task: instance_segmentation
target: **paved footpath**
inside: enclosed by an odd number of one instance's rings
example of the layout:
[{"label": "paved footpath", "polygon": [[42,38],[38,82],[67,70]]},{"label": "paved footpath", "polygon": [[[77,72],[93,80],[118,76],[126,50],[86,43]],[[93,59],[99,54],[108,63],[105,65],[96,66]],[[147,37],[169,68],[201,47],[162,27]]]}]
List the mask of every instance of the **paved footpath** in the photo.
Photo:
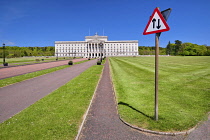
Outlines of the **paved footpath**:
[{"label": "paved footpath", "polygon": [[[24,74],[37,71],[47,69],[54,67],[60,66],[63,65],[67,65],[70,60],[66,60],[64,61],[58,61],[46,63],[42,63],[30,65],[17,66],[13,67],[5,67],[0,69],[0,79],[2,79]],[[77,62],[85,60],[87,60],[87,58],[83,58],[79,59],[75,59],[71,60],[74,62]]]},{"label": "paved footpath", "polygon": [[97,60],[95,59],[96,60],[91,60],[84,63],[79,64],[51,73],[44,75],[31,79],[15,84],[6,87],[0,88],[0,123],[6,120],[37,101],[50,93],[63,85],[72,79],[77,76],[88,68],[96,64]]},{"label": "paved footpath", "polygon": [[186,140],[210,140],[210,114],[208,117],[208,120],[199,125],[196,129],[187,136]]},{"label": "paved footpath", "polygon": [[112,87],[109,70],[109,66],[108,61],[107,61],[100,81],[97,89],[91,106],[84,124],[81,132],[78,139],[83,140],[181,140],[185,139],[185,136],[181,135],[174,136],[152,135],[154,134],[145,133],[133,129],[124,124],[119,118],[117,111],[115,99],[114,94]]}]

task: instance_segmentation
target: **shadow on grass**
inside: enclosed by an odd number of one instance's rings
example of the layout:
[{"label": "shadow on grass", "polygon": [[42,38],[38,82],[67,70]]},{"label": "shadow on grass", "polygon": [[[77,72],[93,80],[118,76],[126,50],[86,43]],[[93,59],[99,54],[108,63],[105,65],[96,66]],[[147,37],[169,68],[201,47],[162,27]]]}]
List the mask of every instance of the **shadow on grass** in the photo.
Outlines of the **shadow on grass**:
[{"label": "shadow on grass", "polygon": [[124,105],[130,108],[139,113],[140,113],[145,116],[151,119],[154,119],[154,117],[152,117],[136,109],[128,104],[123,102],[119,102],[118,105]]}]

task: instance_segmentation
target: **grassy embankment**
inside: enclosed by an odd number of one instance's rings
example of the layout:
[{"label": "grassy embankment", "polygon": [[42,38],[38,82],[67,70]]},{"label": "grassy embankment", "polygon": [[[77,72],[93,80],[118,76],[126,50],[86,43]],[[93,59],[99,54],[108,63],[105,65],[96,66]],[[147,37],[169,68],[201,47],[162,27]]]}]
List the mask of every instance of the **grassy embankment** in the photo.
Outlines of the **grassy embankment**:
[{"label": "grassy embankment", "polygon": [[[18,58],[6,58],[6,62],[10,65],[22,65],[27,64],[42,63],[56,61],[56,57],[20,57]],[[73,59],[73,57],[58,57],[58,60],[68,60]],[[4,63],[3,62],[3,58],[0,58],[0,62]],[[0,65],[0,67],[3,67],[3,65]],[[41,60],[44,59],[43,61]],[[37,61],[38,60],[40,61]]]},{"label": "grassy embankment", "polygon": [[[65,68],[70,67],[70,65],[62,65],[64,66],[60,66],[56,67],[43,70],[30,73],[29,73],[22,75],[13,77],[0,80],[0,88],[6,86],[16,83],[29,79],[39,76],[49,73],[57,71]],[[85,60],[83,61],[73,63],[75,64],[79,64],[87,61],[89,60]]]},{"label": "grassy embankment", "polygon": [[[39,59],[41,62],[41,59],[44,59],[44,61],[50,61],[54,60],[55,62],[56,58],[57,57],[21,57],[17,58],[6,58],[6,62],[10,63],[14,63],[27,62],[36,61],[34,60]],[[64,57],[59,57],[60,60],[65,60]],[[0,58],[1,62],[3,61],[3,58]],[[66,57],[66,59],[69,59],[69,57]]]},{"label": "grassy embankment", "polygon": [[38,101],[34,104],[0,125],[0,139],[9,139],[11,140],[22,139],[74,139],[77,134],[78,128],[82,121],[82,118],[89,104],[95,89],[101,73],[103,66],[97,66],[95,65],[90,68],[77,77],[72,80],[52,93]]},{"label": "grassy embankment", "polygon": [[151,130],[166,131],[174,132],[186,130],[195,126],[200,121],[206,118],[207,114],[210,110],[210,83],[209,85],[210,77],[210,57],[160,57],[159,72],[159,120],[154,122],[154,57],[138,57],[134,58],[129,57],[125,58],[110,58],[113,81],[116,92],[119,109],[119,113],[124,120],[134,125]]}]

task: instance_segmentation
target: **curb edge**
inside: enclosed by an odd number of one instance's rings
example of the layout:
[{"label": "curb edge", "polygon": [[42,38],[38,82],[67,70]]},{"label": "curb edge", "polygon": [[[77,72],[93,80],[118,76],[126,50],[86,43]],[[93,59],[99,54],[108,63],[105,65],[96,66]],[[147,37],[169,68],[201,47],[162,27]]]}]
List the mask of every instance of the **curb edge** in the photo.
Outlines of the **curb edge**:
[{"label": "curb edge", "polygon": [[186,135],[190,134],[193,130],[195,130],[200,123],[197,124],[197,125],[190,129],[186,131],[180,132],[173,132],[175,133],[170,132],[166,132],[154,131],[146,129],[145,129],[138,127],[135,126],[130,124],[130,123],[127,122],[122,119],[118,111],[118,106],[117,101],[116,92],[113,82],[112,78],[111,67],[109,68],[110,72],[110,76],[112,87],[115,100],[117,110],[117,114],[118,114],[120,120],[126,125],[132,128],[140,131],[154,134],[163,135],[171,136],[182,135]]}]

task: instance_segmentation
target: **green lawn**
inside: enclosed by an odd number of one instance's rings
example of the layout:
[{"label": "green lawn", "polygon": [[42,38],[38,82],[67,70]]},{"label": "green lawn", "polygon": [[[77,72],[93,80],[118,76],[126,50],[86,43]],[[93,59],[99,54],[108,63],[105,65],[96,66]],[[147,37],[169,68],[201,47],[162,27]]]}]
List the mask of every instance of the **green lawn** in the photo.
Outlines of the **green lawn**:
[{"label": "green lawn", "polygon": [[116,90],[117,99],[119,107],[119,113],[124,120],[134,125],[148,129],[162,131],[169,131],[171,132],[187,130],[195,126],[200,121],[206,118],[207,114],[210,110],[210,57],[193,57],[159,57],[159,121],[154,121],[154,62],[154,57],[117,57],[110,58],[111,67],[114,86]]},{"label": "green lawn", "polygon": [[51,140],[64,139],[73,139],[76,137],[78,129],[83,119],[83,116],[89,104],[97,84],[102,71],[103,66],[97,66],[95,65],[90,68],[77,77],[72,80],[52,93],[38,101],[37,102],[21,112],[10,119],[1,124],[0,125],[0,140],[13,140],[22,139],[20,140],[30,139],[34,140],[41,139],[45,140],[47,139]]},{"label": "green lawn", "polygon": [[[14,63],[27,62],[35,61],[37,59],[42,60],[40,59],[44,59],[46,61],[52,60],[50,61],[54,60],[55,62],[56,57],[47,57],[49,58],[43,57],[20,57],[18,58],[6,58],[6,62],[10,63]],[[3,62],[3,58],[0,58],[1,62]],[[62,58],[61,58],[62,60],[64,59]]]},{"label": "green lawn", "polygon": [[[20,57],[18,58],[6,58],[5,61],[10,65],[21,65],[26,64],[41,63],[53,61],[56,61],[56,57]],[[58,60],[64,60],[73,59],[72,57],[58,57]],[[0,64],[2,61],[2,64],[3,64],[3,58],[0,58]],[[0,67],[2,67],[4,66],[2,65],[0,65]],[[36,61],[37,58],[39,61]],[[41,60],[44,59],[44,61]]]}]

